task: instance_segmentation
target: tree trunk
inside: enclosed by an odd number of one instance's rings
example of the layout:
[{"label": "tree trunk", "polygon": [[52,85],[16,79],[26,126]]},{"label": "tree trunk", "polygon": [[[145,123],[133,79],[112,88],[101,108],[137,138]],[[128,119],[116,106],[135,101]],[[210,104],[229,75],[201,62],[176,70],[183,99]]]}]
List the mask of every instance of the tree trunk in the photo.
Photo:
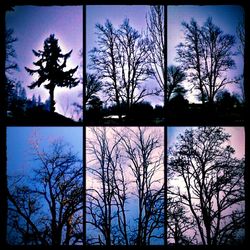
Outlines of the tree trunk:
[{"label": "tree trunk", "polygon": [[55,112],[55,106],[54,108],[55,103],[54,98],[54,93],[55,85],[54,84],[50,87],[49,91],[50,97],[50,112],[53,113]]}]

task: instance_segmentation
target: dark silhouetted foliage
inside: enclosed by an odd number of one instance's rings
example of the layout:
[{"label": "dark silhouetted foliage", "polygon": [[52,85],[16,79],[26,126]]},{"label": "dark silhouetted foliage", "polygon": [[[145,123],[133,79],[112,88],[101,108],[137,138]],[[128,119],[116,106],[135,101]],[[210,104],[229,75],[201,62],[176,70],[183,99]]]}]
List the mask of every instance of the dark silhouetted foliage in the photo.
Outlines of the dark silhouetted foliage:
[{"label": "dark silhouetted foliage", "polygon": [[167,83],[165,95],[165,101],[167,105],[173,97],[174,98],[177,95],[185,94],[186,92],[185,88],[181,85],[186,78],[186,76],[181,67],[180,67],[172,65],[167,67]]},{"label": "dark silhouetted foliage", "polygon": [[33,50],[34,55],[40,59],[36,62],[32,63],[39,68],[37,69],[32,69],[25,67],[26,71],[31,75],[38,74],[38,79],[28,87],[32,89],[36,87],[40,87],[45,82],[45,88],[49,90],[50,98],[50,113],[55,111],[54,91],[56,86],[61,87],[66,87],[70,88],[74,87],[78,85],[79,81],[75,78],[73,76],[76,71],[78,66],[74,68],[67,71],[63,71],[66,66],[66,63],[72,52],[72,50],[65,54],[61,54],[61,49],[58,44],[58,39],[55,38],[54,34],[51,34],[49,38],[44,41],[44,50],[39,50],[37,51]]}]

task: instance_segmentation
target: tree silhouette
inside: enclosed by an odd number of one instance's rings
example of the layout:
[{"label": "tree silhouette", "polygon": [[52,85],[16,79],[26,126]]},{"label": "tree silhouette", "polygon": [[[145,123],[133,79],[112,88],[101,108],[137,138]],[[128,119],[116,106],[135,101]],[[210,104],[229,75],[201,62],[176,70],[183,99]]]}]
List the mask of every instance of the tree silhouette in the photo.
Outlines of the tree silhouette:
[{"label": "tree silhouette", "polygon": [[9,231],[8,240],[9,244],[18,245],[71,245],[78,244],[83,242],[83,216],[82,212],[83,206],[83,194],[82,165],[76,154],[72,152],[71,146],[61,140],[54,140],[46,150],[41,148],[41,144],[35,136],[32,140],[32,153],[38,164],[32,171],[31,176],[9,177],[9,189],[8,194],[9,208],[8,223]]},{"label": "tree silhouette", "polygon": [[5,31],[5,35],[6,53],[5,69],[5,73],[7,74],[11,74],[13,71],[14,70],[18,70],[18,66],[15,60],[16,56],[16,53],[14,48],[13,45],[17,40],[17,38],[13,36],[14,32],[14,30],[12,29],[8,29]]},{"label": "tree silhouette", "polygon": [[169,103],[170,99],[180,94],[185,94],[186,91],[184,87],[181,85],[186,78],[186,76],[185,74],[180,67],[172,65],[167,67],[167,84],[166,88],[165,97],[166,103]]},{"label": "tree silhouette", "polygon": [[232,109],[240,105],[240,101],[239,100],[235,94],[231,94],[231,93],[225,90],[226,91],[223,91],[219,92],[216,99],[216,103],[225,110],[227,109],[231,111],[232,111]]},{"label": "tree silhouette", "polygon": [[[129,168],[131,169],[136,185],[136,190],[134,193],[138,199],[138,206],[139,212],[135,231],[132,233],[136,235],[133,238],[135,246],[150,245],[152,239],[163,239],[163,231],[164,215],[164,186],[161,182],[162,178],[160,177],[157,178],[158,171],[161,171],[163,162],[163,153],[161,150],[162,144],[161,146],[160,134],[151,132],[149,135],[146,128],[137,127],[139,128],[135,130],[127,128],[124,134],[120,134],[123,146],[129,161]],[[158,150],[160,151],[155,155]],[[160,232],[157,230],[160,229]]]},{"label": "tree silhouette", "polygon": [[244,206],[245,202],[244,181],[244,169],[245,163],[244,159],[238,159],[233,156],[235,151],[228,143],[230,135],[224,132],[223,128],[219,127],[200,127],[196,129],[186,130],[184,134],[179,136],[173,148],[169,148],[169,155],[168,166],[169,170],[178,181],[172,183],[172,187],[168,189],[168,195],[181,203],[187,211],[185,214],[194,224],[193,228],[186,232],[186,236],[196,235],[193,244],[197,241],[199,244],[208,245],[236,244],[244,239],[245,219],[245,211]]},{"label": "tree silhouette", "polygon": [[[92,128],[88,131],[87,150],[87,183],[89,183],[87,190],[87,219],[88,231],[87,240],[89,244],[108,245],[148,245],[153,244],[153,240],[158,239],[163,239],[164,209],[164,196],[162,178],[162,150],[159,135],[155,131],[150,134],[147,128],[122,129]],[[130,212],[131,203],[136,201],[136,209]]]},{"label": "tree silhouette", "polygon": [[199,91],[201,100],[203,105],[207,100],[209,104],[213,104],[215,100],[215,97],[219,90],[223,88],[225,85],[235,83],[236,79],[228,79],[226,73],[235,67],[235,63],[232,57],[236,54],[231,50],[235,44],[235,39],[234,35],[224,34],[222,30],[212,22],[212,18],[208,18],[204,25],[200,27],[193,18],[190,23],[183,22],[182,24],[184,28],[185,39],[184,43],[180,43],[177,47],[177,51],[178,57],[175,59],[182,64],[183,69],[189,71],[188,76],[190,81],[193,85],[193,88]]},{"label": "tree silhouette", "polygon": [[[116,244],[118,240],[114,237],[115,231],[119,231],[124,235],[123,239],[119,239],[120,243],[122,242],[128,244],[128,236],[126,233],[126,220],[122,219],[125,215],[124,207],[126,199],[125,197],[126,183],[125,184],[123,169],[120,164],[121,158],[120,154],[119,139],[115,138],[114,143],[110,143],[108,139],[106,128],[92,128],[91,131],[93,138],[87,140],[87,153],[88,165],[87,170],[91,179],[95,181],[95,186],[87,188],[87,223],[91,225],[97,235],[92,235],[87,238],[90,244],[96,244],[109,246],[112,244]],[[117,219],[118,221],[119,229],[115,227]]]},{"label": "tree silhouette", "polygon": [[150,7],[149,17],[147,19],[147,24],[148,38],[151,44],[149,48],[149,53],[150,61],[153,73],[154,76],[159,85],[161,94],[164,95],[165,91],[165,82],[164,78],[166,69],[164,61],[164,52],[165,48],[164,31],[165,28],[164,23],[164,6],[162,5],[155,5]]},{"label": "tree silhouette", "polygon": [[84,101],[85,105],[88,105],[91,100],[95,98],[97,93],[102,90],[102,85],[101,81],[99,81],[96,75],[92,74],[87,74],[86,80],[85,83],[85,94]]},{"label": "tree silhouette", "polygon": [[54,91],[56,86],[61,87],[66,87],[71,88],[76,86],[80,81],[72,77],[77,70],[78,66],[74,68],[67,71],[63,71],[66,66],[66,63],[72,52],[72,50],[65,54],[61,54],[61,49],[58,44],[58,39],[56,39],[54,34],[51,34],[44,42],[44,50],[37,50],[39,51],[32,50],[36,57],[40,58],[38,61],[33,63],[39,69],[32,69],[25,67],[26,71],[31,75],[38,74],[38,79],[32,83],[32,84],[28,87],[32,89],[36,87],[40,87],[42,83],[46,83],[45,88],[49,90],[50,98],[50,113],[55,111]]},{"label": "tree silhouette", "polygon": [[98,96],[93,95],[89,101],[87,107],[86,105],[86,110],[85,115],[86,119],[88,122],[89,123],[93,122],[96,123],[101,122],[103,117],[102,110],[103,112],[103,103]]},{"label": "tree silhouette", "polygon": [[14,44],[17,40],[17,39],[14,35],[14,30],[12,29],[7,29],[5,32],[5,42],[6,50],[5,69],[5,78],[6,82],[5,83],[6,94],[6,99],[7,109],[10,109],[11,104],[13,103],[13,99],[16,99],[15,93],[15,87],[19,82],[16,81],[12,76],[14,72],[19,70],[18,65],[16,61],[17,56],[14,48]]},{"label": "tree silhouette", "polygon": [[128,19],[125,19],[121,26],[117,30],[108,19],[104,25],[98,24],[96,26],[98,37],[98,47],[93,48],[90,53],[90,68],[94,70],[99,79],[103,81],[103,88],[108,97],[111,102],[115,102],[119,111],[119,116],[121,120],[121,107],[122,103],[125,103],[127,112],[129,112],[131,106],[136,103],[141,102],[145,96],[152,95],[153,91],[149,91],[142,83],[152,75],[152,71],[149,62],[149,53],[148,53],[150,45],[149,40],[142,37],[137,30],[130,26]]},{"label": "tree silhouette", "polygon": [[[245,26],[244,22],[240,22],[236,30],[238,39],[239,39],[240,43],[238,49],[238,50],[241,55],[243,60],[245,59]],[[244,103],[246,98],[245,96],[246,90],[245,92],[244,79],[244,73],[240,76],[240,88],[242,95],[242,102]],[[244,70],[242,71],[244,72]]]}]

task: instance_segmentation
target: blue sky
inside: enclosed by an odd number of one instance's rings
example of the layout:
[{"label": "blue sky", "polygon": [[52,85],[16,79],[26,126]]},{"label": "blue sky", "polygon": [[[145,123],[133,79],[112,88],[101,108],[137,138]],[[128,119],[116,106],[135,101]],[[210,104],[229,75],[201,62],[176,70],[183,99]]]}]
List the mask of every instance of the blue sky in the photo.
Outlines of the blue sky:
[{"label": "blue sky", "polygon": [[[221,28],[221,30],[225,33],[233,35],[237,37],[236,33],[236,29],[239,23],[239,22],[243,22],[244,14],[244,10],[242,7],[235,5],[224,5],[208,6],[179,5],[175,6],[169,6],[167,10],[168,17],[167,22],[167,40],[168,38],[167,51],[168,65],[172,64],[176,65],[179,64],[175,61],[176,55],[176,47],[179,43],[183,41],[184,36],[182,22],[184,21],[188,23],[193,17],[201,27],[204,24],[208,17],[212,17],[213,23]],[[227,73],[231,77],[239,76],[243,71],[243,60],[241,55],[239,55],[234,57],[237,69],[231,71]],[[238,92],[238,88],[235,86],[228,89],[233,92]],[[190,96],[188,101],[195,102],[194,96]],[[234,51],[237,51],[237,47],[239,46],[238,39],[234,48]]]},{"label": "blue sky", "polygon": [[[16,6],[13,11],[8,11],[6,14],[6,28],[10,28],[14,29],[14,34],[19,40],[13,44],[17,55],[17,62],[21,71],[14,74],[15,78],[23,82],[23,86],[26,87],[27,94],[30,99],[34,93],[36,96],[41,95],[42,101],[45,101],[49,96],[48,91],[43,86],[42,87],[31,90],[27,88],[35,78],[28,74],[24,68],[25,67],[36,68],[31,64],[39,58],[33,55],[32,50],[43,49],[44,40],[51,34],[55,34],[55,37],[59,39],[58,42],[62,50],[62,53],[66,53],[73,49],[71,56],[68,60],[67,67],[71,68],[75,67],[81,63],[81,59],[79,52],[83,47],[83,10],[81,6],[68,6],[64,7],[54,6],[47,7],[41,6]],[[55,90],[56,112],[60,113],[67,116],[70,116],[71,111],[67,106],[72,103],[77,101],[81,101],[78,95],[82,90],[82,86],[80,86],[71,89],[57,88]],[[75,74],[76,77],[82,74],[82,69],[79,69]]]},{"label": "blue sky", "polygon": [[73,152],[78,152],[79,159],[82,159],[83,153],[82,127],[7,127],[7,171],[8,175],[28,175],[34,163],[31,155],[31,151],[30,140],[33,139],[35,132],[43,141],[42,145],[45,149],[48,145],[50,140],[61,138],[73,146]]}]

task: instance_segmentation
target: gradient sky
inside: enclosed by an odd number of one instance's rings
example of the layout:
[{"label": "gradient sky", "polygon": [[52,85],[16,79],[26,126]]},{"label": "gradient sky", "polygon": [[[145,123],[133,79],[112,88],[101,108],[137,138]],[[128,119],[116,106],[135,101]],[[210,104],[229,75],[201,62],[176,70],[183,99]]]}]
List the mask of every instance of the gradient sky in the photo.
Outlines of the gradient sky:
[{"label": "gradient sky", "polygon": [[[213,23],[221,28],[221,30],[228,34],[235,35],[237,38],[236,32],[236,28],[239,23],[243,21],[244,11],[242,7],[235,5],[229,5],[203,6],[182,6],[169,6],[167,10],[168,17],[167,22],[167,35],[168,39],[167,50],[168,65],[174,64],[175,65],[179,64],[175,61],[176,55],[176,46],[181,42],[183,42],[184,35],[183,30],[183,26],[180,24],[184,21],[189,23],[192,17],[196,20],[200,26],[204,24],[208,17],[212,17]],[[231,71],[229,75],[231,77],[233,77],[241,75],[243,71],[243,60],[241,55],[234,57],[237,69]],[[229,90],[237,93],[237,87],[230,87]],[[195,101],[194,97],[191,96],[188,98],[191,103]],[[236,52],[238,45],[238,39],[235,47],[234,48]]]},{"label": "gradient sky", "polygon": [[[48,91],[43,86],[42,87],[31,90],[26,87],[35,79],[28,74],[24,68],[25,66],[34,69],[35,67],[32,63],[39,59],[32,54],[32,49],[36,50],[43,49],[44,40],[51,34],[55,34],[55,37],[59,39],[58,41],[63,53],[66,53],[73,49],[71,56],[67,62],[68,69],[81,64],[81,59],[79,52],[83,47],[83,21],[82,6],[69,6],[63,7],[53,6],[49,7],[29,6],[16,6],[12,12],[8,11],[6,14],[6,28],[10,28],[14,29],[14,34],[19,40],[13,44],[17,55],[17,62],[21,72],[16,72],[14,77],[18,80],[22,81],[23,85],[26,89],[28,98],[31,98],[34,93],[37,98],[40,93],[43,102],[49,97]],[[55,90],[56,112],[71,117],[71,110],[66,107],[74,102],[82,102],[78,95],[82,90],[82,86],[80,86],[70,89],[61,88],[57,87]],[[78,76],[82,75],[82,69],[78,69],[74,76]]]},{"label": "gradient sky", "polygon": [[8,175],[27,175],[34,166],[34,162],[31,155],[31,148],[30,141],[34,136],[35,132],[42,140],[42,146],[46,149],[51,141],[55,139],[62,138],[66,142],[73,146],[73,152],[77,152],[80,159],[82,159],[83,153],[82,127],[7,127],[7,171]]},{"label": "gradient sky", "polygon": [[[97,38],[95,25],[98,23],[104,25],[108,18],[112,23],[116,29],[122,24],[125,18],[129,18],[131,26],[140,32],[146,32],[146,15],[150,9],[150,7],[145,5],[112,5],[94,5],[92,6],[87,6],[86,11],[86,38],[87,36],[86,45],[86,52],[88,53],[93,47],[97,46]],[[144,100],[151,102],[152,105],[158,104],[162,105],[162,100],[158,97],[148,97]],[[154,79],[149,79],[148,82],[153,89],[156,85],[157,84]],[[86,62],[89,63],[88,56],[87,54]]]}]

